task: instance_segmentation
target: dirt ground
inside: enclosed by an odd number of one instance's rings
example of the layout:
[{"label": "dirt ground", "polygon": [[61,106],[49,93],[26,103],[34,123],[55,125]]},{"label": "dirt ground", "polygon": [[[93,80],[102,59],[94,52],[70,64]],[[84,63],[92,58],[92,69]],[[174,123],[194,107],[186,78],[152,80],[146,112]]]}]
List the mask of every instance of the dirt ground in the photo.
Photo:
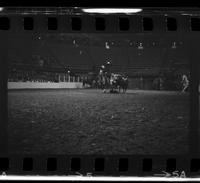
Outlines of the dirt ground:
[{"label": "dirt ground", "polygon": [[9,138],[9,153],[26,154],[77,154],[81,155],[92,154],[149,154],[183,154],[188,152],[188,137],[189,107],[189,94],[183,94],[179,92],[129,90],[127,94],[116,94],[104,93],[100,90],[86,89],[71,89],[67,90],[24,90],[18,91],[14,90],[8,92],[8,101],[9,119],[8,130]]}]

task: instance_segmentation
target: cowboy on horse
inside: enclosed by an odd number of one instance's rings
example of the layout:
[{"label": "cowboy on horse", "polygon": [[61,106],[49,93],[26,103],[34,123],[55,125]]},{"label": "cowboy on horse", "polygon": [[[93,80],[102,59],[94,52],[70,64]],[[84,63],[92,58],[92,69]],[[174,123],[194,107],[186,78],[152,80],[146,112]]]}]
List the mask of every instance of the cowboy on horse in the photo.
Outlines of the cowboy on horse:
[{"label": "cowboy on horse", "polygon": [[99,72],[98,78],[98,82],[100,86],[100,88],[104,91],[102,92],[106,92],[106,89],[108,85],[108,78],[105,66],[103,65],[102,65]]},{"label": "cowboy on horse", "polygon": [[112,93],[119,92],[120,94],[120,89],[122,89],[124,94],[126,92],[128,85],[128,78],[127,76],[123,76],[120,74],[111,73],[110,70],[110,62],[107,62],[106,66],[102,65],[99,71],[98,78],[98,84],[99,84],[101,89],[102,89],[105,94],[106,90],[106,89],[110,89],[110,92]]}]

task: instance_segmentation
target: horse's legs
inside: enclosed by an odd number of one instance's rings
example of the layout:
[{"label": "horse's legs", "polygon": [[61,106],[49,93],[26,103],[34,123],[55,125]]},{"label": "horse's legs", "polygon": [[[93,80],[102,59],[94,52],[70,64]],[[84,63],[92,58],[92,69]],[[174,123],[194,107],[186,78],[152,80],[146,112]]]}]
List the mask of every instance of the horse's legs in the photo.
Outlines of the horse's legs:
[{"label": "horse's legs", "polygon": [[120,93],[120,89],[121,89],[119,85],[118,88],[119,93]]},{"label": "horse's legs", "polygon": [[113,92],[113,85],[111,85],[110,88],[110,92]]},{"label": "horse's legs", "polygon": [[125,93],[125,88],[123,88],[123,93]]},{"label": "horse's legs", "polygon": [[125,94],[127,90],[127,86],[123,87],[125,88]]}]

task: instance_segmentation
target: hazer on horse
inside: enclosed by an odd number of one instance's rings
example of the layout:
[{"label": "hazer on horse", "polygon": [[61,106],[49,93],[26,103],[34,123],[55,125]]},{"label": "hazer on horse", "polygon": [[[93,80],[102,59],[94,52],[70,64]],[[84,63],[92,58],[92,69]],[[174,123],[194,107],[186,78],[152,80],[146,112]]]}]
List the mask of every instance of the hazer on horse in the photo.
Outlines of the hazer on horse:
[{"label": "hazer on horse", "polygon": [[110,77],[108,73],[101,69],[100,70],[98,77],[98,82],[100,86],[100,88],[104,91],[102,92],[106,92],[106,89],[109,89]]}]

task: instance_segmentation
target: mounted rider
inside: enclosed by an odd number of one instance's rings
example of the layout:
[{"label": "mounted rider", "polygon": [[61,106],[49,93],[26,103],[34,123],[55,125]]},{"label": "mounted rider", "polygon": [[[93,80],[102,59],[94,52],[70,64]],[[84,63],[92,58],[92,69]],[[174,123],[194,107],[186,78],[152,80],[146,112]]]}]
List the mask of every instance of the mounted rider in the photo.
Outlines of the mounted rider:
[{"label": "mounted rider", "polygon": [[101,90],[102,88],[104,93],[107,85],[107,75],[106,68],[103,64],[100,68],[98,77],[99,77],[98,81],[99,79],[99,83],[101,87]]},{"label": "mounted rider", "polygon": [[101,87],[103,90],[103,92],[106,92],[106,88],[110,85],[110,75],[111,77],[110,71],[110,67],[111,63],[109,60],[106,64],[101,66],[99,72],[98,78],[98,82]]}]

